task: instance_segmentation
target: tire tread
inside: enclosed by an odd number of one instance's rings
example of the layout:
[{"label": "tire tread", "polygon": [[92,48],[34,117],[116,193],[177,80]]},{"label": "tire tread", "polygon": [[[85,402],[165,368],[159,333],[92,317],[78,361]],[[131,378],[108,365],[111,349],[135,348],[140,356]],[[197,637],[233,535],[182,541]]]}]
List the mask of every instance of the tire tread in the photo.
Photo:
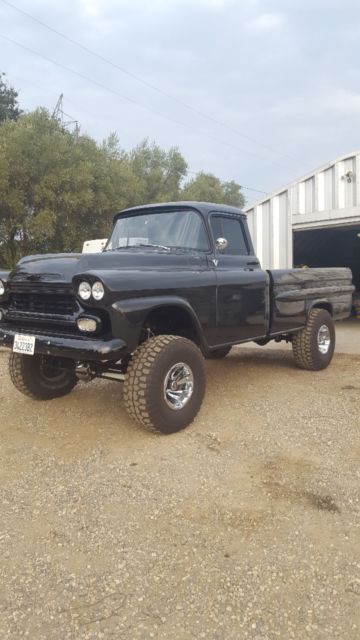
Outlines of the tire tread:
[{"label": "tire tread", "polygon": [[12,352],[9,357],[8,367],[11,380],[17,390],[24,395],[33,400],[49,400],[66,395],[75,387],[78,381],[74,375],[68,377],[67,383],[57,389],[50,389],[46,390],[37,384],[34,374],[26,365],[28,361],[26,359],[32,356],[23,355]]},{"label": "tire tread", "polygon": [[194,350],[198,350],[195,344],[188,340],[180,336],[172,335],[159,335],[149,339],[138,347],[130,360],[124,383],[123,394],[125,407],[130,417],[152,432],[158,433],[159,429],[152,419],[147,394],[148,386],[152,368],[158,357],[166,347],[179,341],[184,342],[191,346]]},{"label": "tire tread", "polygon": [[11,353],[9,357],[9,372],[11,380],[16,389],[21,393],[32,399],[37,399],[37,397],[29,388],[25,381],[26,375],[23,369],[23,361],[21,357],[17,357],[17,354]]},{"label": "tire tread", "polygon": [[[320,308],[315,308],[310,311],[308,317],[305,327],[300,331],[293,335],[292,342],[293,355],[296,363],[300,368],[314,371],[325,367],[319,367],[316,357],[317,353],[313,347],[312,340],[316,324],[319,318],[324,313],[324,309]],[[325,311],[329,316],[332,322],[331,316]]]}]

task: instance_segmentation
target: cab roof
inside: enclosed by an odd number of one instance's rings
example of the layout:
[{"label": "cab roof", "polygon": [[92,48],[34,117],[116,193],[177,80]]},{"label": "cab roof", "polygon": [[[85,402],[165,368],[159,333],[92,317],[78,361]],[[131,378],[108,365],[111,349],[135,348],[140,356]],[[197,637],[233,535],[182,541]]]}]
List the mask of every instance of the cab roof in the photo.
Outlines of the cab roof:
[{"label": "cab roof", "polygon": [[114,222],[125,213],[132,212],[138,212],[156,209],[163,209],[167,210],[176,209],[194,209],[198,211],[203,215],[207,215],[212,212],[225,213],[229,213],[233,215],[237,215],[242,217],[246,217],[246,214],[240,209],[229,205],[205,202],[191,201],[176,201],[178,202],[157,203],[142,205],[130,208],[126,208],[115,214],[114,218]]}]

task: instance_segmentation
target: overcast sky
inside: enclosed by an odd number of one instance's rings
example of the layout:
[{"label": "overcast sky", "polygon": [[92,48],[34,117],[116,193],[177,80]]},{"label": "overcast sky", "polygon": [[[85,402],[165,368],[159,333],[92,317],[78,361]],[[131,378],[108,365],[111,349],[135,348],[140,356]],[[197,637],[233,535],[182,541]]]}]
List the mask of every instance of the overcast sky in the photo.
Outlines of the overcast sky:
[{"label": "overcast sky", "polygon": [[[19,90],[21,106],[28,111],[42,104],[52,111],[60,93],[64,93],[64,110],[80,122],[82,130],[102,141],[112,130],[117,132],[122,146],[129,149],[147,136],[166,148],[178,145],[192,171],[209,170],[225,180],[234,179],[246,186],[271,191],[326,162],[359,147],[360,105],[360,0],[77,0],[57,2],[46,0],[11,0],[14,5],[180,101],[226,125],[215,123],[85,52],[0,0],[0,33],[28,48],[80,73],[80,77],[43,59],[0,37],[0,68],[8,74],[9,81]],[[244,191],[249,202],[262,196],[251,191]]]}]

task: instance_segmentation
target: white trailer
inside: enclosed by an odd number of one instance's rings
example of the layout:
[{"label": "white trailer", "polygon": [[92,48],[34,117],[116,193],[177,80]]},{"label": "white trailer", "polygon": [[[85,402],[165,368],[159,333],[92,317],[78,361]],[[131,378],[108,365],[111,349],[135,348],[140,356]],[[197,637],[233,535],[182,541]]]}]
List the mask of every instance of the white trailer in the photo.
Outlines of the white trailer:
[{"label": "white trailer", "polygon": [[97,253],[102,252],[107,242],[107,239],[97,239],[93,240],[85,241],[83,245],[82,253]]}]

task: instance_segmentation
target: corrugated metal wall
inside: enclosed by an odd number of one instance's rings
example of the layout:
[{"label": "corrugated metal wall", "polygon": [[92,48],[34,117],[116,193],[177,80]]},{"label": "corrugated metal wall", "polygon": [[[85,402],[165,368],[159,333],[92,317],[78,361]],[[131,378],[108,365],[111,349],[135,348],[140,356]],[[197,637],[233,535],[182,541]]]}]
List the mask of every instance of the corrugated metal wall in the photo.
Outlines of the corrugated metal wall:
[{"label": "corrugated metal wall", "polygon": [[265,268],[280,268],[288,264],[289,260],[292,262],[292,239],[291,218],[289,214],[289,192],[286,190],[256,205],[251,209],[247,211],[248,222],[256,253],[264,269]]},{"label": "corrugated metal wall", "polygon": [[332,163],[328,164],[253,205],[247,209],[248,221],[255,249],[263,268],[290,268],[293,263],[292,232],[297,229],[307,229],[318,227],[342,226],[360,222],[360,151],[339,158]]}]

